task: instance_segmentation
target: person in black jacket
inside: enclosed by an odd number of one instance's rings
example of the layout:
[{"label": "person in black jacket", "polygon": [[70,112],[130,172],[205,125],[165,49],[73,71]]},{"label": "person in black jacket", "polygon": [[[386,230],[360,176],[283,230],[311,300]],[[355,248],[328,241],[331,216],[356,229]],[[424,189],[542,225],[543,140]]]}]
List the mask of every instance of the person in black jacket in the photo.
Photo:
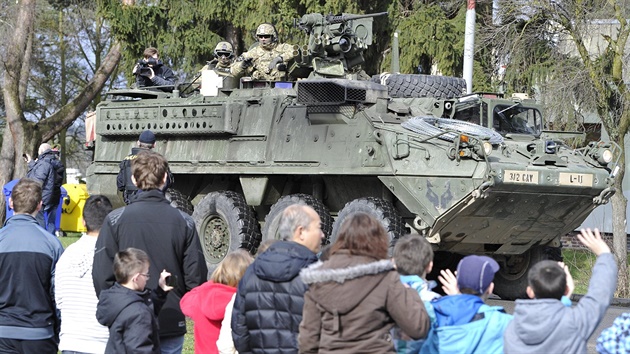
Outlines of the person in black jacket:
[{"label": "person in black jacket", "polygon": [[60,202],[61,192],[61,186],[63,182],[65,172],[65,168],[59,159],[59,152],[52,150],[51,145],[47,143],[42,143],[38,150],[38,159],[34,161],[29,161],[29,165],[27,177],[34,179],[42,183],[42,208],[36,218],[41,226],[51,233],[55,235],[56,227],[55,222],[57,210]]},{"label": "person in black jacket", "polygon": [[163,91],[172,91],[176,81],[176,78],[171,68],[165,65],[159,58],[159,53],[157,49],[153,47],[149,47],[144,50],[143,57],[134,67],[132,72],[136,77],[136,85],[138,88],[155,86],[163,86],[159,89]]},{"label": "person in black jacket", "polygon": [[144,250],[149,256],[153,265],[149,271],[151,278],[148,283],[150,288],[155,288],[161,269],[167,269],[175,276],[177,284],[169,294],[163,309],[159,316],[160,339],[162,353],[181,353],[186,327],[185,318],[181,311],[179,304],[181,297],[187,292],[206,281],[207,269],[199,239],[193,219],[187,214],[171,206],[161,191],[166,183],[168,164],[163,156],[153,151],[141,151],[132,162],[132,174],[136,184],[143,192],[137,195],[129,205],[112,211],[106,218],[97,241],[92,273],[97,297],[103,289],[111,287],[115,281],[112,266],[114,256],[119,250],[132,247]]},{"label": "person in black jacket", "polygon": [[96,318],[103,325],[109,327],[109,337],[106,348],[104,353],[145,353],[160,354],[157,317],[166,299],[168,291],[173,289],[166,284],[166,277],[171,275],[164,269],[160,274],[159,285],[153,292],[145,287],[150,278],[149,271],[150,265],[149,256],[143,251],[132,247],[117,253],[114,260],[114,271],[116,278],[116,282],[113,287],[102,291],[97,307]]},{"label": "person in black jacket", "polygon": [[304,302],[304,296],[307,286],[299,277],[299,271],[318,260],[316,254],[319,250],[324,235],[321,229],[321,220],[317,213],[309,206],[299,204],[287,207],[282,214],[279,229],[280,236],[291,241],[279,241],[274,243],[252,263],[239,283],[232,316],[232,334],[236,350],[240,353],[298,353],[297,337],[302,316],[302,309]]},{"label": "person in black jacket", "polygon": [[[117,176],[117,189],[122,192],[124,204],[129,204],[131,200],[139,191],[138,187],[134,184],[132,180],[131,163],[133,159],[135,159],[140,151],[147,151],[155,148],[156,138],[154,134],[151,130],[144,130],[139,137],[135,147],[132,148],[131,153],[122,160],[119,165],[119,172]],[[173,184],[174,179],[169,169],[168,174],[167,182],[163,190],[164,192]]]}]

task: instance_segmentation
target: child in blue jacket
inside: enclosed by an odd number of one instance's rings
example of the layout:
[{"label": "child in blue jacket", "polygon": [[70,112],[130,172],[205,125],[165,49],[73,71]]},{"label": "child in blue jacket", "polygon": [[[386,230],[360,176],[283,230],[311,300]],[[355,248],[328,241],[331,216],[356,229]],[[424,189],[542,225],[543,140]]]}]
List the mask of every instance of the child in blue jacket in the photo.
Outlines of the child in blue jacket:
[{"label": "child in blue jacket", "polygon": [[[502,307],[485,305],[485,301],[494,289],[493,277],[499,269],[498,263],[490,257],[484,256],[471,255],[463,258],[458,265],[456,275],[456,280],[450,271],[443,271],[440,280],[445,286],[446,294],[455,294],[438,299],[432,303],[436,318],[435,326],[430,331],[426,341],[422,348],[421,353],[503,353],[503,337],[505,329],[512,319],[511,315],[505,313]],[[456,282],[457,286],[452,286]]]},{"label": "child in blue jacket", "polygon": [[[435,322],[436,318],[431,301],[441,296],[431,290],[436,285],[434,281],[426,281],[426,275],[432,270],[433,264],[433,251],[428,241],[423,237],[417,234],[410,234],[398,240],[395,246],[393,253],[394,262],[403,284],[417,291],[423,301],[432,327]],[[396,352],[400,354],[414,354],[419,353],[425,339],[413,340],[402,332],[398,327],[394,327],[392,331]]]}]

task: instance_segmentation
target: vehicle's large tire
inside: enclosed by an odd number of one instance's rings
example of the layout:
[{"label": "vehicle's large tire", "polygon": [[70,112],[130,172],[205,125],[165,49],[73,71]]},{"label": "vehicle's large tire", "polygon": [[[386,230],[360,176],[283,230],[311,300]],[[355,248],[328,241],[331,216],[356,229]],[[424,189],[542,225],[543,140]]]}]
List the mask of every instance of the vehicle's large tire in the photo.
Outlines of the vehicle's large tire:
[{"label": "vehicle's large tire", "polygon": [[440,99],[448,99],[462,96],[466,88],[466,84],[464,79],[455,77],[414,74],[383,74],[373,78],[373,80],[387,86],[390,97],[410,98],[427,97],[434,97]]},{"label": "vehicle's large tire", "polygon": [[219,262],[223,260],[227,254],[240,248],[245,249],[252,253],[256,250],[261,240],[260,227],[252,207],[247,204],[243,195],[232,191],[218,191],[206,195],[197,205],[192,216],[196,224],[204,254],[209,270],[213,270]]},{"label": "vehicle's large tire", "polygon": [[494,293],[504,300],[511,300],[527,298],[526,289],[528,282],[527,278],[528,273],[532,266],[540,261],[549,259],[553,260],[557,260],[557,252],[549,252],[555,248],[535,247],[521,255],[510,256],[507,260],[507,266],[501,265],[500,270],[495,274],[494,281],[495,286]]},{"label": "vehicle's large tire", "polygon": [[338,236],[342,225],[346,218],[357,212],[362,212],[370,215],[376,218],[383,226],[388,233],[390,244],[390,255],[396,242],[405,232],[405,225],[403,220],[399,213],[391,203],[383,199],[372,197],[354,199],[346,204],[339,214],[333,225],[333,229],[330,242],[334,243]]},{"label": "vehicle's large tire", "polygon": [[329,243],[329,238],[331,234],[333,226],[333,220],[328,209],[321,201],[310,195],[306,194],[291,194],[293,195],[282,196],[277,202],[273,204],[268,214],[265,218],[265,223],[263,227],[263,240],[272,239],[279,239],[280,237],[277,233],[281,214],[288,206],[299,203],[305,204],[312,207],[318,214],[321,220],[321,228],[324,234],[324,238],[321,245],[325,245]]},{"label": "vehicle's large tire", "polygon": [[193,215],[194,208],[192,202],[183,194],[179,191],[173,188],[168,188],[165,193],[165,197],[170,203],[174,207],[188,214],[189,215]]}]

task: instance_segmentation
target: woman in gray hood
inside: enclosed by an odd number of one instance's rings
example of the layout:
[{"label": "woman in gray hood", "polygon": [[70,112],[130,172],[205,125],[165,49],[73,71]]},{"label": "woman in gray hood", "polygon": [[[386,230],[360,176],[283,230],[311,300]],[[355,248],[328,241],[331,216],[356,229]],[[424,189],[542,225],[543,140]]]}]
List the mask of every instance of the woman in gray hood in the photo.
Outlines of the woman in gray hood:
[{"label": "woman in gray hood", "polygon": [[305,294],[305,301],[298,339],[300,353],[395,353],[390,330],[396,324],[414,340],[425,337],[429,328],[429,319],[424,306],[417,292],[403,285],[388,255],[389,240],[386,231],[377,220],[365,213],[356,213],[343,223],[337,240],[332,246],[329,261],[316,263],[303,270],[300,275],[303,281],[309,285],[309,289]]}]

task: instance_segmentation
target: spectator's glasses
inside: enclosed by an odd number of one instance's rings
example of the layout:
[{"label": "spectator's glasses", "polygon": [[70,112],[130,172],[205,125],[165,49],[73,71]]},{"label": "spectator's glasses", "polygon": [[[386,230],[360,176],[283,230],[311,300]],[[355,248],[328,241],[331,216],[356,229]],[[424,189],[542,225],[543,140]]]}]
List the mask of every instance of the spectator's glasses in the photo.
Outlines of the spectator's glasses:
[{"label": "spectator's glasses", "polygon": [[141,275],[145,277],[147,281],[150,279],[150,274],[146,273],[147,274],[143,273],[139,273],[139,275]]},{"label": "spectator's glasses", "polygon": [[216,53],[217,57],[224,58],[230,58],[232,57],[232,53],[230,52],[218,52]]},{"label": "spectator's glasses", "polygon": [[267,39],[271,38],[273,36],[269,35],[261,34],[262,35],[257,35],[258,38],[262,38]]}]

